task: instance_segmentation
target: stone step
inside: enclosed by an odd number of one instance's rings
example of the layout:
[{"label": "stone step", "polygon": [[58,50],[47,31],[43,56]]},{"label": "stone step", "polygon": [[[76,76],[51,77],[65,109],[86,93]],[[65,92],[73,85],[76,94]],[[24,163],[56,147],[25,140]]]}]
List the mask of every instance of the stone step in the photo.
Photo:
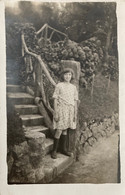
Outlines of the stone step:
[{"label": "stone step", "polygon": [[12,93],[19,92],[25,92],[25,87],[23,87],[19,85],[7,85],[7,92],[14,92]]},{"label": "stone step", "polygon": [[53,150],[53,146],[54,140],[49,138],[48,137],[45,141],[45,153],[48,154]]},{"label": "stone step", "polygon": [[44,120],[43,116],[42,116],[38,114],[31,115],[33,114],[29,115],[20,115],[20,119],[22,120],[22,125],[27,126],[35,126],[42,125],[44,122],[43,118]]},{"label": "stone step", "polygon": [[46,137],[45,139],[45,134],[44,134],[40,132],[35,132],[25,131],[25,136],[27,140],[34,140],[34,138],[36,142],[36,139],[41,139],[41,143],[45,143]]},{"label": "stone step", "polygon": [[7,93],[8,101],[11,101],[7,103],[18,105],[16,104],[34,104],[34,97],[29,94],[25,93]]},{"label": "stone step", "polygon": [[14,106],[16,111],[17,112],[22,115],[33,114],[38,114],[39,112],[38,106],[29,104],[30,105],[26,104],[28,105],[16,105]]},{"label": "stone step", "polygon": [[34,132],[40,132],[46,135],[46,137],[48,137],[50,133],[49,134],[49,129],[47,127],[40,125],[42,126],[29,126],[25,127],[25,131]]},{"label": "stone step", "polygon": [[57,159],[52,159],[50,155],[48,155],[45,157],[44,168],[44,176],[42,180],[38,182],[39,184],[42,183],[49,183],[54,179],[66,169],[74,162],[74,160],[73,156],[71,157],[69,157],[59,153],[57,153]]},{"label": "stone step", "polygon": [[38,134],[36,133],[41,133],[45,135],[46,136],[45,143],[45,154],[47,154],[51,152],[53,148],[53,141],[54,143],[53,139],[49,138],[47,138],[46,134],[49,134],[49,129],[47,127],[43,126],[29,126],[25,127],[25,134],[27,135],[31,135],[29,136],[36,134],[34,133]]},{"label": "stone step", "polygon": [[45,138],[45,142],[44,140],[45,146],[45,155],[49,153],[53,150],[53,139],[47,138],[46,137],[44,133],[36,130],[37,131],[32,130],[28,130],[29,128],[29,127],[25,129],[25,137],[28,139],[34,139],[40,137],[41,137]]}]

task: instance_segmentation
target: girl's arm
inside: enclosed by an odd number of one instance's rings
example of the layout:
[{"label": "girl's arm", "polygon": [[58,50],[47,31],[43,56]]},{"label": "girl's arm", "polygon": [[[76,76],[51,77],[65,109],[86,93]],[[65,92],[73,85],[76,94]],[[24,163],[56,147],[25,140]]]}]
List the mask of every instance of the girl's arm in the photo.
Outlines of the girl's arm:
[{"label": "girl's arm", "polygon": [[75,101],[74,110],[74,119],[75,123],[77,121],[77,117],[78,103],[79,101],[78,96],[78,92],[76,86],[75,87],[74,100]]},{"label": "girl's arm", "polygon": [[75,100],[74,115],[74,122],[78,121],[77,120],[77,111],[78,105],[77,104],[77,100]]},{"label": "girl's arm", "polygon": [[58,104],[58,100],[59,92],[59,86],[61,85],[57,84],[55,88],[54,95],[53,93],[54,103],[54,111],[53,116],[55,121],[58,122],[58,106],[57,108]]}]

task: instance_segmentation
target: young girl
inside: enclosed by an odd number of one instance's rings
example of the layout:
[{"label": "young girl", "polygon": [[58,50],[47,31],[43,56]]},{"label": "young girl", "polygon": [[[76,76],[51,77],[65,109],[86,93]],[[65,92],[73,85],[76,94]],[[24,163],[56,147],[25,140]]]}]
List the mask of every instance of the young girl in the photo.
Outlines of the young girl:
[{"label": "young girl", "polygon": [[76,86],[70,83],[73,78],[74,80],[74,74],[73,70],[69,68],[65,68],[61,73],[61,76],[63,80],[64,81],[57,84],[53,95],[54,101],[54,116],[53,125],[55,130],[56,128],[56,132],[54,138],[54,142],[53,151],[51,157],[55,159],[56,157],[57,159],[57,153],[58,145],[61,134],[62,134],[63,147],[62,145],[63,150],[62,153],[69,156],[72,154],[67,151],[66,150],[66,144],[67,130],[68,128],[72,129],[76,129],[76,125],[77,109],[77,105],[78,95],[77,91]]}]

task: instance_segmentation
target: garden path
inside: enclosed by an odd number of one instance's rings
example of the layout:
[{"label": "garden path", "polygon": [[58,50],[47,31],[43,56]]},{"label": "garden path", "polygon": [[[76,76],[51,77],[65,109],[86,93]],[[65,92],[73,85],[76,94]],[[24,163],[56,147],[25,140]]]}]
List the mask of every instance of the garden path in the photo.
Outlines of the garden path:
[{"label": "garden path", "polygon": [[81,155],[79,159],[80,160],[76,162],[65,171],[64,173],[60,175],[54,180],[50,183],[97,183],[95,184],[104,183],[119,183],[119,163],[118,156],[119,154],[118,149],[119,131],[117,131],[109,137],[104,139],[104,138],[98,141],[91,149],[88,154]]}]

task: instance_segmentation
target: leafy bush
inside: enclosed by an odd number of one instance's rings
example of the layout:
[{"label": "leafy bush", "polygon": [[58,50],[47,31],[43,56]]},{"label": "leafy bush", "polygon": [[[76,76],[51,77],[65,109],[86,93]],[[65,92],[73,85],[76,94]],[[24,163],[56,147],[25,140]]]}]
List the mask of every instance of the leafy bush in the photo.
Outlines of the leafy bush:
[{"label": "leafy bush", "polygon": [[13,112],[9,113],[8,112],[7,121],[7,145],[9,149],[10,147],[23,142],[24,140],[25,142],[25,137],[24,132],[22,128],[21,120],[19,119],[18,114],[12,113]]},{"label": "leafy bush", "polygon": [[[80,85],[83,87],[85,87],[92,84],[93,76],[94,75],[101,70],[104,75],[106,76],[110,74],[111,75],[111,79],[117,79],[118,75],[118,65],[117,61],[115,57],[109,57],[108,62],[108,64],[104,63],[104,52],[101,45],[101,41],[99,40],[95,37],[93,37],[80,43],[79,44],[67,38],[66,38],[62,41],[55,42],[48,39],[45,41],[44,37],[39,38],[36,34],[36,31],[32,24],[27,23],[25,24],[19,24],[15,23],[13,26],[13,34],[15,34],[15,39],[18,39],[22,32],[24,33],[26,44],[29,50],[41,56],[41,57],[48,67],[48,69],[55,80],[59,77],[59,73],[61,68],[61,64],[60,61],[63,60],[75,60],[80,62],[81,66]],[[19,63],[21,63],[20,70],[20,79],[22,79],[23,84],[32,85],[33,85],[33,77],[32,75],[33,71],[26,72],[26,68],[23,57],[21,59],[21,54],[16,56],[19,58]],[[32,56],[33,65],[34,67],[34,59]],[[21,46],[20,49],[21,51]]]},{"label": "leafy bush", "polygon": [[102,73],[105,77],[109,77],[110,75],[110,79],[113,80],[117,80],[118,78],[118,62],[116,57],[114,56],[109,56],[108,59],[107,63],[104,63],[102,69]]},{"label": "leafy bush", "polygon": [[45,61],[48,66],[54,73],[57,77],[61,67],[60,62],[62,60],[74,60],[79,61],[81,65],[81,69],[80,82],[81,86],[85,86],[87,84],[91,84],[93,76],[98,70],[103,57],[103,52],[99,44],[98,43],[99,40],[98,39],[95,43],[93,40],[85,41],[80,44],[77,43],[68,39],[64,39],[66,40],[55,43],[50,42],[45,46],[41,48],[41,56]]}]

